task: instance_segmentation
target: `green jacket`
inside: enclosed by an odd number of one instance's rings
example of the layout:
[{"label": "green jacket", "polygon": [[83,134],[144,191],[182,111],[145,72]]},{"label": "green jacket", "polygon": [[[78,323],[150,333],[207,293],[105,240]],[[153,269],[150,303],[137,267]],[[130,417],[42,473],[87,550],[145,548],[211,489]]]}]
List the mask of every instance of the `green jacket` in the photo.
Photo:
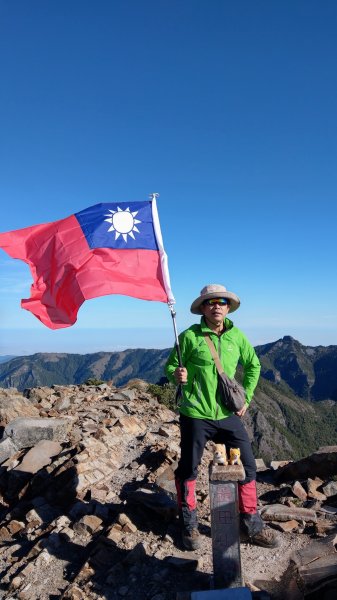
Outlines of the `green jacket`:
[{"label": "green jacket", "polygon": [[[249,405],[259,378],[260,370],[260,363],[254,349],[245,336],[227,317],[225,321],[225,331],[219,336],[208,328],[203,317],[200,324],[195,324],[180,334],[179,339],[183,365],[188,371],[188,381],[182,388],[183,394],[179,409],[182,414],[196,418],[218,420],[233,414],[224,407],[217,391],[217,384],[218,378],[216,366],[204,337],[206,332],[210,335],[218,353],[225,372],[230,378],[234,377],[238,363],[242,364],[244,371],[243,387],[246,393],[246,401]],[[178,357],[175,347],[169,356],[165,369],[169,381],[176,383],[173,374],[178,365]]]}]

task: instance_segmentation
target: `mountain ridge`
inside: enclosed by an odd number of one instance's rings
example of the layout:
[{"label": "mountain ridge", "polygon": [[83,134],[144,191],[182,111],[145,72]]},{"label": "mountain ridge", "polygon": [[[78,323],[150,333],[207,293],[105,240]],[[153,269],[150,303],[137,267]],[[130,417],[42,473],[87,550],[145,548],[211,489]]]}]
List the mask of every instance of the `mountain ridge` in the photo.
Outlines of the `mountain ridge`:
[{"label": "mountain ridge", "polygon": [[170,350],[144,349],[128,349],[123,351],[109,352],[99,352],[87,354],[63,353],[36,353],[32,355],[14,358],[0,365],[0,385],[5,388],[14,387],[21,391],[27,387],[31,387],[56,384],[65,385],[82,383],[87,379],[92,377],[107,380],[113,380],[115,384],[122,385],[132,378],[139,377],[153,383],[159,380],[163,374],[163,367]]},{"label": "mountain ridge", "polygon": [[[79,384],[92,377],[104,380],[113,380],[116,385],[125,385],[130,378],[140,378],[152,383],[158,383],[164,376],[164,365],[171,349],[149,349],[140,348],[111,352],[101,352],[83,354],[71,353],[36,353],[32,355],[15,357],[0,364],[0,384],[4,387],[15,387],[20,390],[38,385],[69,384]],[[330,400],[337,401],[337,345],[321,346],[306,346],[288,335],[273,342],[256,346],[255,349],[261,362],[261,376],[266,380],[276,384],[302,398],[312,401]]]},{"label": "mountain ridge", "polygon": [[336,373],[337,357],[337,346],[333,345],[325,346],[305,346],[290,336],[286,336],[274,342],[259,346],[255,348],[261,362],[261,375],[266,379],[276,383],[285,382],[294,393],[302,398],[313,401],[329,399],[337,402],[337,377]]}]

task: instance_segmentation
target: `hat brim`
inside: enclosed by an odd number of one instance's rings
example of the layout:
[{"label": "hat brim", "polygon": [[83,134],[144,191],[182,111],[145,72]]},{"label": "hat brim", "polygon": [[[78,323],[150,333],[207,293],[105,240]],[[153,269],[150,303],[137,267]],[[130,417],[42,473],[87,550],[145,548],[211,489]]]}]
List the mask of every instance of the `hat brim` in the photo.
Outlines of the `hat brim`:
[{"label": "hat brim", "polygon": [[191,313],[200,315],[203,314],[201,310],[202,303],[206,300],[214,298],[225,298],[230,300],[230,307],[228,313],[232,313],[238,309],[240,305],[240,299],[234,293],[225,291],[227,292],[214,292],[202,295],[197,298],[192,304],[190,309]]}]

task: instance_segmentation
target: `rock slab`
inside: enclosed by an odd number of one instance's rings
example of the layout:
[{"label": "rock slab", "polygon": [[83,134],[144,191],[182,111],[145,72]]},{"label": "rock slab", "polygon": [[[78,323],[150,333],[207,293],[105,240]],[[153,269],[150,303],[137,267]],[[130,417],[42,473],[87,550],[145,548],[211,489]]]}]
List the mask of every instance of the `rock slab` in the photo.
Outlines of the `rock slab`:
[{"label": "rock slab", "polygon": [[315,476],[325,479],[337,473],[337,446],[328,446],[321,448],[316,452],[307,457],[295,462],[289,463],[277,469],[276,475],[277,481],[282,482],[299,479],[300,480]]},{"label": "rock slab", "polygon": [[31,418],[19,417],[10,422],[5,428],[4,434],[4,438],[10,438],[17,449],[33,447],[42,440],[50,440],[63,442],[67,440],[72,424],[72,419],[52,418]]},{"label": "rock slab", "polygon": [[26,453],[20,465],[19,465],[13,470],[34,474],[44,467],[50,464],[52,457],[56,456],[62,451],[62,446],[57,442],[46,440],[42,440]]}]

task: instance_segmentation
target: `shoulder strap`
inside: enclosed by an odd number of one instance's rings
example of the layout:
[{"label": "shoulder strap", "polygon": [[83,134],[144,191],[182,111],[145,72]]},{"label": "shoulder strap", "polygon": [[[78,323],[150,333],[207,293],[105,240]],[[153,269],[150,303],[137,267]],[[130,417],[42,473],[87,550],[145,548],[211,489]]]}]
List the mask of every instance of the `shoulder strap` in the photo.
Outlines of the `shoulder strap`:
[{"label": "shoulder strap", "polygon": [[223,373],[224,371],[220,361],[220,359],[213,342],[210,337],[206,332],[205,337],[206,342],[208,345],[213,358],[219,374]]}]

